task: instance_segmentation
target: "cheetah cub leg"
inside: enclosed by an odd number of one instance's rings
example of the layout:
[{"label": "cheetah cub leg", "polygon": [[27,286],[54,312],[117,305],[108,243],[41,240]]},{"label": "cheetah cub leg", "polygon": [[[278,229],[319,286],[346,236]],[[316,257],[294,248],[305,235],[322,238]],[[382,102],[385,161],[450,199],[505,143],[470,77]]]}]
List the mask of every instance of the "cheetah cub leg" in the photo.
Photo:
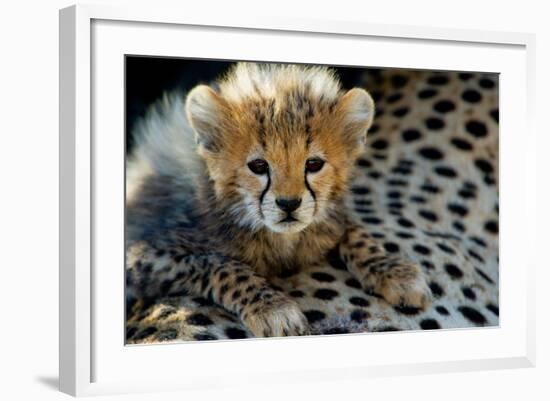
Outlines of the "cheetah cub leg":
[{"label": "cheetah cub leg", "polygon": [[226,309],[238,315],[253,335],[258,337],[306,335],[309,331],[308,321],[295,301],[270,286],[265,278],[257,274],[247,265],[217,254],[198,255],[177,253],[172,257],[168,252],[162,257],[155,256],[155,251],[151,250],[140,255],[138,264],[127,268],[128,285],[131,287],[129,293],[134,293],[141,288],[141,296],[151,297],[179,294],[183,291],[209,298]]},{"label": "cheetah cub leg", "polygon": [[417,265],[390,254],[372,238],[368,234],[364,228],[355,225],[348,229],[340,246],[340,254],[352,274],[357,277],[365,289],[380,295],[388,302],[393,305],[405,305],[424,309],[429,305],[432,299],[432,294],[421,268]]},{"label": "cheetah cub leg", "polygon": [[193,290],[207,295],[219,304],[239,315],[241,319],[255,337],[271,337],[305,335],[309,333],[309,326],[306,318],[295,301],[281,292],[274,289],[270,286],[265,278],[257,274],[249,266],[230,259],[220,260],[211,256],[192,257],[187,263],[200,264],[204,263],[202,258],[207,258],[211,266],[202,273],[203,277],[194,284]]}]

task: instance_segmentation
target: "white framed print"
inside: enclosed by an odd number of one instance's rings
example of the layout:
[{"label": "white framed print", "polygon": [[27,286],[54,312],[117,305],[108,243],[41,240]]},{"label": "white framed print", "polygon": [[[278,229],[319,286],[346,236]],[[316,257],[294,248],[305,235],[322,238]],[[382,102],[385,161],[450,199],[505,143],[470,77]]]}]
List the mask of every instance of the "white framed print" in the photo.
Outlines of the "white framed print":
[{"label": "white framed print", "polygon": [[534,36],[526,34],[247,16],[200,15],[176,10],[79,5],[60,10],[60,390],[76,396],[151,391],[186,390],[349,378],[359,381],[379,376],[534,366],[534,261],[530,255],[535,213],[529,201],[534,195],[533,130]]}]

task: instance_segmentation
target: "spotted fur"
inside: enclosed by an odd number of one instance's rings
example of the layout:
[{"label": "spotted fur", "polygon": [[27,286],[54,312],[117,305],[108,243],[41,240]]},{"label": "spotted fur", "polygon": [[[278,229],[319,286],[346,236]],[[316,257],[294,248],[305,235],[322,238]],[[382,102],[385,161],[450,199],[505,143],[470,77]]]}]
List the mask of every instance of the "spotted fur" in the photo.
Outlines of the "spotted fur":
[{"label": "spotted fur", "polygon": [[[141,180],[148,197],[138,198],[137,205],[147,205],[147,212],[129,207],[130,213],[143,212],[148,222],[155,222],[152,211],[156,206],[149,194],[164,193],[162,205],[170,218],[146,227],[130,227],[128,250],[128,342],[145,342],[241,338],[253,335],[273,335],[461,327],[498,324],[498,79],[491,75],[448,73],[369,71],[358,84],[371,90],[377,106],[376,118],[367,136],[367,149],[357,159],[352,186],[343,189],[344,230],[338,233],[338,249],[329,244],[318,253],[322,258],[304,261],[299,271],[272,269],[267,262],[258,270],[237,252],[232,254],[210,234],[205,215],[189,205],[190,194],[198,196],[201,190],[200,180],[167,176]],[[181,191],[163,192],[166,182]],[[249,121],[262,121],[261,114],[254,112]],[[251,238],[234,236],[238,245]],[[159,121],[171,121],[165,110]],[[275,243],[273,249],[283,249],[284,243]],[[253,297],[243,295],[249,287]],[[204,160],[209,156],[199,148]],[[143,160],[132,159],[142,167]],[[208,160],[201,166],[209,168]]]}]

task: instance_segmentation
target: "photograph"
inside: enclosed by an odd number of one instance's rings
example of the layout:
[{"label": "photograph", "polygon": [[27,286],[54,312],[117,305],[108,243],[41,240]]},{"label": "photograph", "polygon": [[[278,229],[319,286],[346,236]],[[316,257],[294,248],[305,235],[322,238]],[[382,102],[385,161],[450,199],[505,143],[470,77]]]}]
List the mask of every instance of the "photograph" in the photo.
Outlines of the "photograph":
[{"label": "photograph", "polygon": [[382,67],[375,65],[351,66],[125,55],[125,156],[125,228],[125,267],[125,335],[126,345],[170,343],[276,337],[454,329],[476,329],[499,326],[499,78],[498,72],[426,70]]}]

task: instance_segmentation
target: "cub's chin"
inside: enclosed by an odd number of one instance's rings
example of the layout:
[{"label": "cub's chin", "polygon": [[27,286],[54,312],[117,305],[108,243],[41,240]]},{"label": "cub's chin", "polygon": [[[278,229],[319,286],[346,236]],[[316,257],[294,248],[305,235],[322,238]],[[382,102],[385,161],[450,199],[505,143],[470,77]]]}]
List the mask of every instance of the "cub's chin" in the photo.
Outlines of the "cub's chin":
[{"label": "cub's chin", "polygon": [[298,233],[305,229],[309,224],[309,223],[302,222],[297,220],[290,220],[286,219],[281,221],[275,222],[267,222],[266,227],[271,231],[275,233],[282,234],[293,234]]}]

